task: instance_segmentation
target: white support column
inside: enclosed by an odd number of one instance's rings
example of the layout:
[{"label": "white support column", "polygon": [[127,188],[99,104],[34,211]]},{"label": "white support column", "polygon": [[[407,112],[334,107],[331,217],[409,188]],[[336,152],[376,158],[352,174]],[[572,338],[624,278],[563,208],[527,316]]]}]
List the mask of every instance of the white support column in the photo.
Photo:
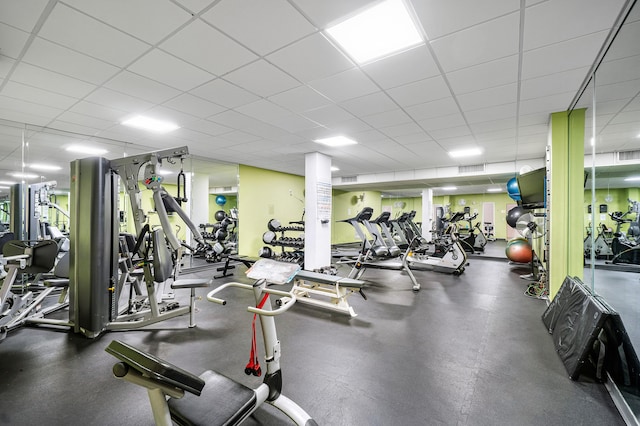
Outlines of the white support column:
[{"label": "white support column", "polygon": [[331,158],[323,154],[317,152],[305,154],[305,245],[304,262],[306,270],[312,270],[331,265],[331,209],[332,197],[331,174]]},{"label": "white support column", "polygon": [[[209,179],[207,175],[201,174],[195,174],[187,173],[186,186],[186,193],[189,200],[185,207],[185,211],[187,211],[191,220],[197,228],[200,224],[208,223],[209,213]],[[189,232],[189,244],[194,247],[196,244]]]},{"label": "white support column", "polygon": [[433,189],[426,189],[422,191],[422,232],[423,236],[427,241],[431,241],[432,239],[433,219],[434,221],[433,212]]}]

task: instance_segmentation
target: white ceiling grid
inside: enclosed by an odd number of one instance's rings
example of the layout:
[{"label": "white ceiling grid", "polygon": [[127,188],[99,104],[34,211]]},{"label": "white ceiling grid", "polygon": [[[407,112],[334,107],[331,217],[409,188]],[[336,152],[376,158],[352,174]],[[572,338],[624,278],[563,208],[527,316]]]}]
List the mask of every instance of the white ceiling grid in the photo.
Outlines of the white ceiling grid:
[{"label": "white ceiling grid", "polygon": [[[424,33],[425,44],[366,65],[356,65],[323,31],[378,0],[108,0],[34,0],[22,2],[0,1],[0,119],[77,133],[77,138],[43,134],[33,140],[32,161],[59,160],[65,172],[71,158],[61,155],[35,158],[79,139],[107,138],[101,142],[114,146],[109,155],[120,156],[126,145],[130,152],[187,144],[194,155],[304,175],[304,153],[318,151],[331,156],[340,170],[335,176],[366,175],[450,166],[543,158],[547,135],[546,125],[549,112],[566,110],[625,0],[544,0],[540,1],[486,0],[405,0]],[[137,113],[174,121],[182,128],[168,135],[156,136],[120,125],[122,121]],[[21,134],[12,131],[0,133],[0,176],[15,170],[11,155],[20,144]],[[359,141],[359,145],[342,150],[320,147],[311,140],[343,133]],[[628,46],[617,54],[621,70],[638,69],[638,44]],[[480,146],[484,155],[470,159],[450,159],[447,150]],[[629,148],[629,140],[608,138],[606,151]],[[617,116],[612,124],[623,126],[637,116]],[[637,73],[627,71],[627,78],[637,78]],[[64,176],[50,176],[63,182]]]}]

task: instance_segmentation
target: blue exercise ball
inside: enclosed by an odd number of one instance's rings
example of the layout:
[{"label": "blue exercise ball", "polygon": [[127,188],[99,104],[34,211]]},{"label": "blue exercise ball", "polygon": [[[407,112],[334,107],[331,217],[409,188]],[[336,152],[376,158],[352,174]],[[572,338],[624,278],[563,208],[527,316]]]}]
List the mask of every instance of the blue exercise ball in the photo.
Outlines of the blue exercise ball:
[{"label": "blue exercise ball", "polygon": [[226,205],[226,197],[223,195],[217,195],[215,199],[216,204],[220,206],[224,206],[225,203]]},{"label": "blue exercise ball", "polygon": [[506,186],[509,197],[516,201],[520,201],[521,199],[517,181],[516,177],[512,178],[508,181]]}]

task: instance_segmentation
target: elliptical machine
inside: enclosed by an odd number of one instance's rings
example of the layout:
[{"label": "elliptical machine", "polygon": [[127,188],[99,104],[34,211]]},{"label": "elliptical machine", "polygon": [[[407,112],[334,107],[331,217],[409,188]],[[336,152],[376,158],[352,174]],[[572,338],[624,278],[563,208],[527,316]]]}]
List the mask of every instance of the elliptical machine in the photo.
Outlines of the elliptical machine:
[{"label": "elliptical machine", "polygon": [[[612,264],[624,263],[629,264],[640,264],[640,204],[636,201],[629,200],[631,205],[628,211],[624,213],[620,212],[614,212],[610,213],[610,217],[617,223],[613,239],[611,245],[613,256],[611,260]],[[621,230],[621,226],[626,223],[630,223],[626,235]],[[636,213],[635,220],[630,219],[626,219],[626,216],[631,213]]]}]

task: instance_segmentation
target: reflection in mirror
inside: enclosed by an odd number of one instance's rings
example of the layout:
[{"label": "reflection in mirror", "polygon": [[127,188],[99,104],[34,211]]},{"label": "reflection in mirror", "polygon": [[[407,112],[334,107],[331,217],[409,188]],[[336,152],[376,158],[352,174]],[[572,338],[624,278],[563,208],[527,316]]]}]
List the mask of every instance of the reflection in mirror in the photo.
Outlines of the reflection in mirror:
[{"label": "reflection in mirror", "polygon": [[[11,188],[17,185],[24,189],[23,199],[29,195],[30,188],[41,187],[47,182],[46,194],[39,190],[40,207],[33,216],[63,230],[69,230],[69,218],[64,214],[70,210],[70,164],[73,160],[86,157],[97,156],[113,159],[141,154],[189,144],[186,140],[144,138],[134,143],[36,126],[0,119],[0,145],[3,153],[0,157],[0,206],[9,213],[0,210],[0,223],[8,223],[10,218],[10,198]],[[183,209],[197,226],[215,223],[215,213],[221,209],[230,216],[232,209],[237,209],[237,186],[238,166],[191,155],[182,162],[170,163],[165,161],[162,165],[167,190],[173,197],[183,199]],[[132,232],[131,214],[126,202],[121,202],[120,231]],[[152,222],[155,208],[150,197],[142,193],[141,201]],[[185,231],[184,226],[176,230],[177,235],[184,237]],[[88,153],[87,148],[102,150]],[[225,202],[216,204],[216,197],[220,202],[223,195]],[[19,222],[24,226],[26,216]],[[75,148],[85,151],[70,151]],[[15,209],[20,206],[16,203]]]},{"label": "reflection in mirror", "polygon": [[[640,239],[635,235],[640,233],[640,228],[636,226],[639,217],[640,185],[640,167],[640,48],[640,8],[633,2],[629,2],[631,9],[581,97],[576,104],[575,108],[588,108],[585,133],[585,165],[589,178],[586,182],[584,208],[585,224],[589,232],[585,236],[585,258],[589,269],[585,271],[585,278],[597,295],[603,297],[607,304],[620,314],[629,340],[635,348],[640,348],[640,294],[637,290],[638,273],[640,269]],[[636,377],[613,374],[615,394],[619,393],[625,401],[621,406],[626,406],[636,418],[640,415],[640,387]],[[628,367],[632,369],[637,365],[637,358],[634,353]],[[619,348],[623,347],[624,335],[619,335]]]}]

